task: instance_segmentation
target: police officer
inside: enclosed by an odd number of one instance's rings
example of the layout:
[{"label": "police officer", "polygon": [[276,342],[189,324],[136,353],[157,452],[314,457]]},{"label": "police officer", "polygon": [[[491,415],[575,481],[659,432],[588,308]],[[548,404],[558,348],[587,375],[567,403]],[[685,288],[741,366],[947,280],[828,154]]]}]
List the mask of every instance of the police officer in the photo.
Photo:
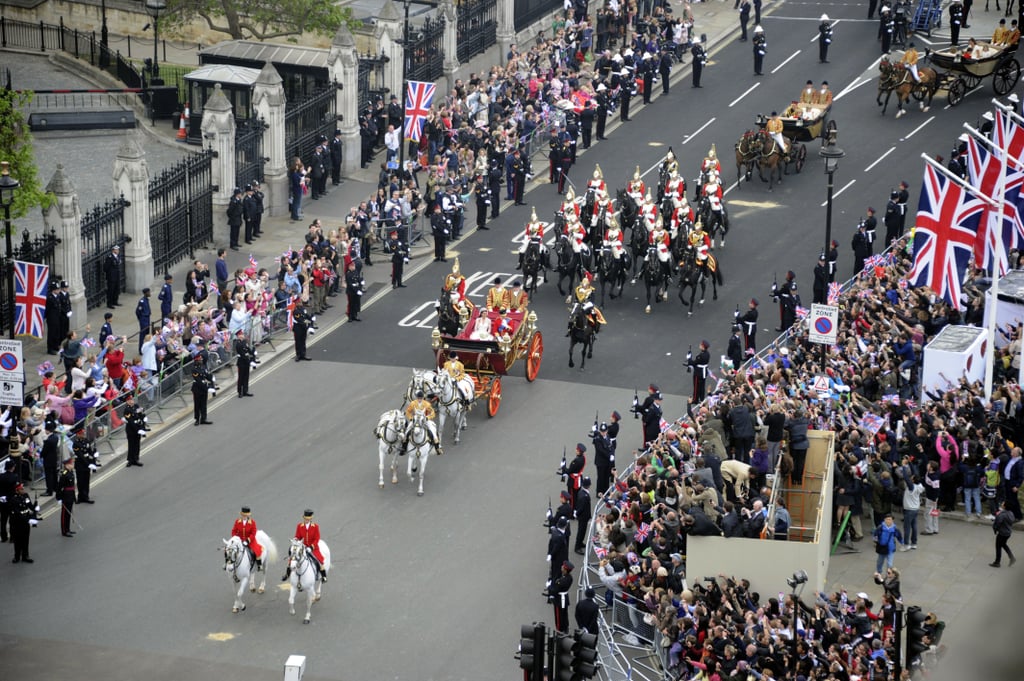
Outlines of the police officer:
[{"label": "police officer", "polygon": [[880,11],[880,27],[879,31],[882,44],[881,51],[884,55],[890,52],[893,36],[895,31],[895,21],[888,5],[883,5]]},{"label": "police officer", "polygon": [[644,445],[656,439],[660,433],[660,422],[663,411],[661,407],[662,395],[657,386],[652,384],[649,388],[649,394],[641,408],[641,413],[643,428]]},{"label": "police officer", "polygon": [[649,52],[645,52],[642,57],[638,71],[638,75],[642,76],[643,88],[643,104],[650,104],[653,85],[653,81],[657,64],[653,61]]},{"label": "police officer", "polygon": [[87,438],[85,429],[79,429],[72,441],[72,448],[75,458],[75,469],[78,486],[78,503],[94,504],[94,500],[89,496],[92,471],[98,470],[101,465],[93,442]]},{"label": "police officer", "polygon": [[431,217],[431,231],[434,242],[434,262],[446,262],[445,253],[445,244],[450,232],[450,226],[445,216],[442,212],[440,203],[435,203],[433,215]]},{"label": "police officer", "polygon": [[322,196],[326,194],[326,185],[328,161],[326,149],[327,145],[325,136],[321,136],[314,150],[311,162],[311,198],[316,201]]},{"label": "police officer", "polygon": [[233,194],[226,211],[228,220],[230,235],[230,247],[234,250],[239,250],[239,236],[243,220],[242,190],[238,187],[234,187]]},{"label": "police officer", "polygon": [[948,9],[949,16],[950,38],[950,44],[954,46],[959,44],[959,36],[964,17],[963,5],[961,0],[953,0]]},{"label": "police officer", "polygon": [[391,280],[392,288],[404,288],[405,286],[402,281],[404,266],[409,260],[409,250],[407,244],[401,240],[397,231],[392,231],[386,243],[386,248],[391,255],[392,269]]},{"label": "police officer", "polygon": [[359,315],[364,287],[363,278],[357,270],[355,261],[349,263],[348,269],[345,274],[346,294],[348,302],[347,316],[349,321],[357,322],[361,322]]},{"label": "police officer", "polygon": [[164,276],[164,282],[158,295],[158,299],[161,305],[161,320],[170,318],[173,308],[173,276],[167,272]]},{"label": "police officer", "polygon": [[596,140],[606,140],[605,132],[609,103],[607,91],[607,86],[603,83],[599,83],[596,89]]},{"label": "police officer", "polygon": [[658,65],[659,76],[663,90],[663,95],[669,95],[669,82],[672,64],[672,51],[666,48],[662,50]]},{"label": "police officer", "polygon": [[581,481],[581,485],[576,495],[574,509],[574,514],[577,521],[577,534],[574,548],[576,554],[585,555],[585,541],[587,528],[592,517],[592,500],[590,492],[591,480],[588,476],[584,476]]},{"label": "police officer", "polygon": [[246,340],[244,330],[240,329],[236,332],[233,344],[233,348],[237,358],[236,364],[237,372],[237,380],[236,384],[238,397],[241,398],[254,395],[249,391],[249,384],[250,368],[258,362],[256,352],[249,345]]},{"label": "police officer", "polygon": [[741,30],[741,35],[738,41],[743,42],[747,41],[747,25],[749,21],[752,6],[750,0],[738,0],[739,5],[735,8],[739,10],[739,18]]},{"label": "police officer", "polygon": [[597,470],[596,493],[601,497],[610,486],[615,465],[613,444],[608,434],[609,428],[608,423],[601,423],[597,432],[592,436],[592,443],[594,447],[594,462]]},{"label": "police officer", "polygon": [[838,256],[838,240],[832,239],[830,245],[827,255],[828,279],[828,283],[833,283],[836,277]]},{"label": "police officer", "polygon": [[244,226],[244,235],[245,243],[251,245],[253,241],[254,225],[256,217],[256,202],[253,195],[254,190],[252,184],[246,184],[244,194],[242,199],[242,203]]},{"label": "police officer", "polygon": [[262,217],[265,211],[265,195],[261,190],[260,183],[254,180],[251,184],[252,188],[252,195],[255,205],[255,211],[252,224],[252,234],[253,238],[259,238],[262,234]]},{"label": "police officer", "polygon": [[21,483],[16,469],[17,463],[9,460],[5,463],[3,472],[0,475],[0,542],[6,542],[8,539],[8,529],[16,486]]},{"label": "police officer", "polygon": [[61,513],[61,535],[69,538],[76,534],[71,529],[73,507],[75,502],[75,459],[72,455],[64,459],[62,470],[58,478],[58,499],[62,502]]},{"label": "police officer", "polygon": [[901,227],[901,209],[899,201],[900,195],[898,190],[892,190],[886,206],[886,211],[884,217],[884,221],[886,228],[886,234],[885,243],[887,247],[893,240],[898,238],[902,232]]},{"label": "police officer", "polygon": [[629,112],[630,101],[632,96],[635,83],[629,69],[624,65],[619,72],[619,80],[620,86],[619,90],[620,108],[620,122],[626,122],[630,121]]},{"label": "police officer", "polygon": [[828,54],[828,50],[833,38],[833,25],[827,14],[822,14],[818,29],[819,31],[819,63],[829,63],[827,58]]},{"label": "police officer", "polygon": [[208,398],[210,391],[214,390],[213,378],[207,369],[206,362],[202,360],[201,355],[197,355],[192,361],[192,374],[193,382],[191,389],[193,396],[195,426],[213,424],[207,418],[207,412]]},{"label": "police officer", "polygon": [[303,302],[300,299],[296,304],[293,314],[293,320],[292,329],[295,347],[296,357],[295,361],[312,361],[306,354],[307,335],[315,328],[314,324],[315,320],[308,312]]},{"label": "police officer", "polygon": [[692,88],[702,88],[701,82],[702,71],[707,60],[706,53],[699,37],[694,37],[692,41],[691,53],[692,57]]},{"label": "police officer", "polygon": [[34,562],[29,553],[30,532],[32,527],[38,526],[39,506],[31,500],[27,491],[22,483],[17,482],[14,486],[10,495],[6,498],[6,503],[10,510],[11,530],[11,540],[14,546],[14,556],[12,563],[24,562],[30,564]]},{"label": "police officer", "polygon": [[136,308],[135,312],[139,326],[140,331],[139,336],[139,353],[142,354],[142,346],[145,341],[146,335],[150,333],[151,327],[151,308],[149,300],[151,293],[151,289],[147,287],[142,289],[142,294]]},{"label": "police officer", "polygon": [[554,607],[555,629],[560,632],[567,633],[569,625],[568,610],[570,603],[570,594],[573,583],[572,572],[575,566],[568,560],[564,560],[561,564],[560,575],[554,579],[550,589],[552,602]]},{"label": "police officer", "polygon": [[782,332],[788,330],[795,321],[795,309],[797,305],[797,285],[795,279],[795,273],[789,270],[786,275],[786,280],[773,295],[780,305],[780,326],[775,331]]},{"label": "police officer", "polygon": [[863,270],[865,261],[871,254],[871,248],[866,233],[866,229],[863,222],[858,225],[858,231],[854,234],[851,245],[854,255],[854,274],[857,275]]},{"label": "police officer", "polygon": [[[340,129],[336,129],[333,138],[330,143],[331,175],[333,185],[338,187],[341,183],[341,167],[343,159],[343,150],[342,133]],[[390,110],[388,114],[390,118]]]},{"label": "police officer", "polygon": [[742,335],[742,330],[740,324],[734,324],[732,328],[732,333],[728,342],[726,355],[731,362],[734,370],[738,370],[744,361],[744,353]]},{"label": "police officer", "polygon": [[485,230],[489,229],[486,225],[488,209],[491,203],[491,197],[490,190],[482,174],[478,174],[475,178],[473,187],[473,191],[476,201],[476,222],[478,230]]},{"label": "police officer", "polygon": [[746,354],[753,355],[756,351],[756,338],[759,301],[755,298],[751,298],[748,304],[748,309],[737,321],[741,324],[744,337],[744,347]]},{"label": "police officer", "polygon": [[560,196],[565,192],[565,184],[568,178],[568,174],[573,162],[572,153],[573,148],[570,142],[562,140],[559,152],[558,181],[557,191]]},{"label": "police officer", "polygon": [[526,205],[523,200],[525,188],[526,177],[529,172],[529,159],[523,157],[522,153],[519,148],[516,148],[513,153],[511,168],[513,176],[513,193],[514,205]]},{"label": "police officer", "polygon": [[[897,194],[897,202],[899,209],[899,235],[902,235],[905,231],[906,216],[908,211],[909,191],[909,184],[905,181],[900,181],[899,188]],[[891,243],[891,241],[886,244]]]},{"label": "police officer", "polygon": [[763,75],[763,64],[766,51],[766,37],[762,26],[759,24],[754,28],[752,41],[754,64],[754,75],[759,76]]},{"label": "police officer", "polygon": [[826,256],[823,252],[819,257],[813,272],[814,278],[812,288],[812,302],[815,304],[825,304],[827,301],[828,277],[828,270]]},{"label": "police officer", "polygon": [[51,355],[57,355],[60,346],[66,335],[61,335],[61,300],[59,284],[58,280],[50,279],[50,290],[47,295],[44,312],[47,331],[47,352]]},{"label": "police officer", "polygon": [[46,433],[41,450],[46,489],[43,496],[50,496],[55,494],[58,489],[58,480],[62,449],[60,435],[56,432],[57,424],[56,419],[46,419],[44,429]]},{"label": "police officer", "polygon": [[687,358],[688,369],[692,369],[693,373],[693,393],[691,399],[691,403],[698,403],[704,400],[706,389],[706,381],[709,373],[710,361],[709,346],[708,341],[702,340],[700,343],[698,353],[694,356]]},{"label": "police officer", "polygon": [[487,179],[488,189],[490,197],[491,219],[496,219],[500,214],[502,169],[504,161],[502,155],[495,151],[490,159]]},{"label": "police officer", "polygon": [[141,441],[149,429],[148,420],[142,407],[136,404],[133,392],[127,392],[125,396],[125,406],[124,410],[125,432],[128,446],[126,467],[137,466],[141,468],[144,464],[140,461]]}]

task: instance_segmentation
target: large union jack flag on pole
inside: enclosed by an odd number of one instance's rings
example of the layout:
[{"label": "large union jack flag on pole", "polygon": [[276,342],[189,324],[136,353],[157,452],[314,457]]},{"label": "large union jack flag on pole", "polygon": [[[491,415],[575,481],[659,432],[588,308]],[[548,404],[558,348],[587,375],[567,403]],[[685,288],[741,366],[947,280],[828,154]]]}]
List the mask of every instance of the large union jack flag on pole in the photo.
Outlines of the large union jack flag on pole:
[{"label": "large union jack flag on pole", "polygon": [[999,275],[1005,274],[1008,268],[1007,253],[1016,241],[1018,233],[1024,233],[1024,228],[1017,206],[1019,191],[1024,181],[1024,172],[1013,167],[1011,160],[1007,158],[1005,178],[1003,161],[998,150],[992,154],[973,136],[968,137],[968,167],[970,183],[981,195],[990,197],[998,201],[1001,189],[1004,196],[1001,206],[987,207],[979,222],[979,228],[974,250],[976,266],[992,271],[997,264]]},{"label": "large union jack flag on pole", "polygon": [[46,301],[48,291],[49,275],[48,267],[44,265],[19,261],[14,261],[15,285],[15,314],[14,329],[16,335],[28,335],[40,339],[44,337],[44,324]]},{"label": "large union jack flag on pole", "polygon": [[907,278],[915,286],[928,286],[952,306],[960,307],[961,284],[965,270],[971,259],[978,232],[979,222],[986,207],[985,202],[959,184],[951,180],[929,163],[925,167],[923,185],[916,219],[913,246],[913,267]]},{"label": "large union jack flag on pole", "polygon": [[1019,190],[1024,182],[1020,181],[1024,174],[1024,129],[1013,120],[1009,114],[997,108],[995,124],[993,130],[993,143],[1006,153],[1008,170],[1005,199],[1012,204],[1014,212],[1013,233],[1009,248],[1024,248],[1024,198]]},{"label": "large union jack flag on pole", "polygon": [[417,81],[408,81],[405,103],[404,136],[407,140],[419,141],[421,137],[424,123],[430,111],[436,88],[433,83]]}]

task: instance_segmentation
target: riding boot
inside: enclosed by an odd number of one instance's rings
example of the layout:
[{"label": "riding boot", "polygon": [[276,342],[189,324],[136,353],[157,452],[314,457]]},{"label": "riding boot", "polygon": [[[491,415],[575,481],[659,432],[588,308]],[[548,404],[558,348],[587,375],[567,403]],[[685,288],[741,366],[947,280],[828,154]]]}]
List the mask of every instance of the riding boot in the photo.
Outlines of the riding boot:
[{"label": "riding boot", "polygon": [[325,583],[329,580],[327,578],[327,574],[326,570],[321,567],[320,571],[321,579],[322,582]]},{"label": "riding boot", "polygon": [[523,262],[524,254],[519,252],[518,257],[518,263],[515,269],[517,270],[521,270],[523,266]]},{"label": "riding boot", "polygon": [[281,579],[282,582],[288,581],[289,577],[290,577],[291,571],[290,567],[288,567],[287,569],[286,567],[286,572],[282,578]]},{"label": "riding boot", "polygon": [[262,572],[263,570],[263,563],[262,559],[258,559],[257,558],[256,563],[257,570]]}]

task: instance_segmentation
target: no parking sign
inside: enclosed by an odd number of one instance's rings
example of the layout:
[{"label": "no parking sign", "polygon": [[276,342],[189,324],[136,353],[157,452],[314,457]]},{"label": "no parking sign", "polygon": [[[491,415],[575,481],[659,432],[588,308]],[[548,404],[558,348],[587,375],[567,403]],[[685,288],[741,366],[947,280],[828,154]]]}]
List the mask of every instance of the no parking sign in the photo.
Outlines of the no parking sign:
[{"label": "no parking sign", "polygon": [[809,340],[813,343],[834,345],[837,339],[839,307],[821,304],[812,304],[809,319]]},{"label": "no parking sign", "polygon": [[0,381],[24,381],[24,368],[22,362],[22,342],[19,340],[14,340],[0,339]]}]

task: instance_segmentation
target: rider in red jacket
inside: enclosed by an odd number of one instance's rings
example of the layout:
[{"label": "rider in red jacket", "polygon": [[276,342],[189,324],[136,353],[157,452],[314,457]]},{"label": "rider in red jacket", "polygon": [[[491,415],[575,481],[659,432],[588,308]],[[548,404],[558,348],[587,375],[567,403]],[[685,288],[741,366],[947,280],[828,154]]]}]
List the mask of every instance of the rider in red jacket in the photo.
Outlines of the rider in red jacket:
[{"label": "rider in red jacket", "polygon": [[[320,532],[318,524],[313,521],[313,511],[309,509],[305,509],[303,517],[303,521],[297,525],[294,538],[303,542],[308,551],[317,562],[321,577],[321,581],[327,582],[327,574],[323,564],[324,558],[319,548],[320,536]],[[282,581],[286,581],[289,577],[291,568],[288,567]]]},{"label": "rider in red jacket", "polygon": [[257,569],[262,570],[263,566],[262,562],[263,548],[258,542],[256,536],[257,530],[257,526],[251,515],[251,509],[247,506],[242,506],[239,517],[235,521],[231,532],[231,536],[240,538],[244,545],[252,549],[256,560]]}]

